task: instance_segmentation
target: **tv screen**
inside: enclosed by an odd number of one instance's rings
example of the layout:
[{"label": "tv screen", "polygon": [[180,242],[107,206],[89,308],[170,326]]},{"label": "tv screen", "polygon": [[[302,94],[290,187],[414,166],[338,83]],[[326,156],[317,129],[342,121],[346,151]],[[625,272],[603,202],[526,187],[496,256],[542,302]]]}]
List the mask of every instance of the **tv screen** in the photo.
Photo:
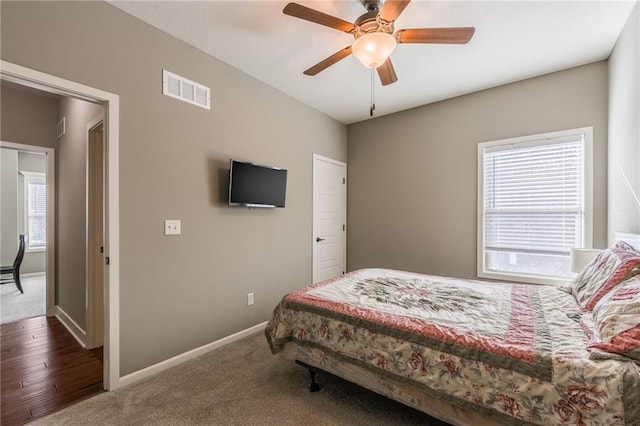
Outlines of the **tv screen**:
[{"label": "tv screen", "polygon": [[229,204],[233,206],[242,205],[250,207],[285,207],[287,170],[274,167],[257,165],[252,163],[231,160],[230,165],[229,200]]}]

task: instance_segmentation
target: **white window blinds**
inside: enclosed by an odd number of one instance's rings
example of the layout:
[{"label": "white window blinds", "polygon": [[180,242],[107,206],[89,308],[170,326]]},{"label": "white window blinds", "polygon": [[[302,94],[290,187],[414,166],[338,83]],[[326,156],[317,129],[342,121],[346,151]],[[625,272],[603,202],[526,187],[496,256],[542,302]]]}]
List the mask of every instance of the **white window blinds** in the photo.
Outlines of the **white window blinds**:
[{"label": "white window blinds", "polygon": [[25,229],[27,236],[27,246],[28,250],[37,250],[46,248],[46,211],[47,201],[46,178],[44,173],[26,172],[22,171],[20,172],[24,177],[24,217]]},{"label": "white window blinds", "polygon": [[584,134],[577,133],[552,138],[530,139],[517,143],[489,144],[482,149],[481,167],[483,184],[482,215],[483,233],[482,237],[483,271],[523,275],[557,277],[571,277],[569,256],[571,248],[585,246],[585,163],[586,159]]},{"label": "white window blinds", "polygon": [[28,204],[27,212],[28,233],[29,237],[28,240],[29,248],[44,248],[46,245],[46,185],[42,182],[31,181],[27,184]]}]

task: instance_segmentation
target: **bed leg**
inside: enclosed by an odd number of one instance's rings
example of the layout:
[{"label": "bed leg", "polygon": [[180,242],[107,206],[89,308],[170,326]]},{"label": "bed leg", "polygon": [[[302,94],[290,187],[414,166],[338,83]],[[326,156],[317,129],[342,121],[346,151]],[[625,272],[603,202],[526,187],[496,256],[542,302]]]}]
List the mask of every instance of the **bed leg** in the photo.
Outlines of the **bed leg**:
[{"label": "bed leg", "polygon": [[320,390],[320,388],[317,382],[315,382],[315,376],[316,372],[314,370],[310,369],[309,368],[310,378],[311,376],[311,381],[308,385],[310,393],[311,392],[316,392]]},{"label": "bed leg", "polygon": [[316,370],[311,366],[305,363],[295,359],[295,363],[305,368],[307,368],[310,374],[311,381],[308,385],[309,391],[312,392],[316,392],[320,390],[320,386],[316,381],[315,383],[315,378]]}]

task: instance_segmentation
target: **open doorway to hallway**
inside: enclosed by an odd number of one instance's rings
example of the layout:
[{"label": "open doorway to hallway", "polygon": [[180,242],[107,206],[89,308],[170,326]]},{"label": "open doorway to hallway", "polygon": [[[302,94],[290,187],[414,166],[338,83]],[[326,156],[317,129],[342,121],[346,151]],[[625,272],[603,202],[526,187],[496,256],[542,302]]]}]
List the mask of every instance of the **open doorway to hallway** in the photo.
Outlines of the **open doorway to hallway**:
[{"label": "open doorway to hallway", "polygon": [[[18,246],[18,235],[25,235],[27,242],[19,277],[27,277],[29,273],[46,273],[45,293],[49,299],[45,311],[29,312],[9,319],[20,319],[39,315],[56,316],[83,346],[96,347],[102,345],[104,321],[103,252],[104,231],[104,106],[100,104],[2,80],[2,125],[0,137],[2,152],[2,209],[0,237],[3,265],[12,261]],[[8,293],[3,302],[13,298],[16,303],[33,298],[37,285],[26,298],[23,294],[14,295],[6,285],[1,289]]]},{"label": "open doorway to hallway", "polygon": [[[9,90],[4,79],[2,83],[3,125],[1,139],[33,143],[32,147],[47,146],[55,157],[59,172],[50,174],[55,180],[54,188],[56,204],[50,209],[57,219],[46,228],[55,234],[45,244],[55,248],[55,258],[46,272],[56,272],[44,281],[55,286],[50,293],[52,309],[46,309],[47,315],[17,321],[2,325],[2,390],[2,424],[17,424],[62,407],[108,388],[108,360],[102,348],[106,325],[104,280],[95,277],[105,275],[104,256],[106,225],[104,179],[107,146],[104,142],[105,127],[105,107],[97,100],[92,102],[63,94],[48,94],[35,87],[23,87],[12,80]],[[48,99],[54,97],[56,106],[54,115],[24,118],[25,95],[33,99],[36,95]],[[31,130],[45,122],[47,141],[34,140]],[[22,119],[11,120],[12,126],[5,126],[5,117],[13,109]],[[90,261],[90,245],[99,244],[100,254]],[[7,423],[4,414],[11,410],[17,416]],[[39,108],[31,103],[30,112]],[[99,123],[87,125],[100,117]],[[14,94],[13,102],[6,99]],[[17,411],[8,409],[18,407]]]},{"label": "open doorway to hallway", "polygon": [[[102,90],[6,61],[0,59],[0,78],[3,84],[7,82],[61,96],[68,101],[67,105],[72,113],[79,100],[99,108],[99,112],[93,112],[86,117],[88,121],[102,112],[104,118],[104,251],[104,345],[103,382],[105,389],[112,390],[122,386],[119,363],[120,342],[119,317],[119,276],[120,264],[119,241],[119,96]],[[47,303],[55,304],[55,311],[51,314],[64,321],[64,311],[57,309],[70,302],[68,294],[61,291],[61,285],[71,282],[63,278],[63,268],[60,260],[63,254],[58,248],[65,244],[61,241],[63,233],[59,228],[62,221],[57,218],[55,225],[48,226],[48,230],[56,230],[56,246],[51,247],[55,253],[55,259],[48,245],[48,259],[56,260],[47,264],[47,276],[54,271],[56,284],[55,299],[48,299]],[[66,206],[63,195],[69,193],[61,190],[64,181],[74,181],[65,174],[56,172],[56,207]],[[67,134],[78,128],[86,147],[87,125],[76,127],[67,122],[60,126],[58,121],[54,127],[64,129]],[[61,147],[71,146],[61,141],[58,145],[55,154],[57,163],[63,163],[65,156]],[[71,317],[85,314],[85,305],[69,305]],[[5,136],[7,129],[5,117],[7,102],[3,99],[2,117],[3,125],[0,129],[0,140]],[[18,116],[13,125],[28,127],[28,119]],[[76,227],[87,223],[70,220],[71,227]],[[86,327],[86,315],[82,323],[74,321],[79,328]],[[57,217],[62,216],[62,212],[55,211]],[[86,291],[86,276],[82,288]],[[2,90],[1,94],[4,99],[6,91]],[[60,114],[63,118],[72,114]],[[58,167],[58,171],[67,169]],[[56,121],[60,118],[56,113]],[[75,301],[79,299],[76,294]]]}]

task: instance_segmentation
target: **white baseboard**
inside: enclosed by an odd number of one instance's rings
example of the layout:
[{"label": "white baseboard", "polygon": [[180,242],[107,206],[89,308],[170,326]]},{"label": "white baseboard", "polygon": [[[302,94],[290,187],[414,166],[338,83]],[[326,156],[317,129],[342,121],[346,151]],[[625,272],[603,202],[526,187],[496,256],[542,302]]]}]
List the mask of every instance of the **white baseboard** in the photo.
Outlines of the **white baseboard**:
[{"label": "white baseboard", "polygon": [[21,279],[25,278],[29,278],[43,276],[43,277],[47,274],[44,272],[36,272],[32,273],[21,273],[20,276]]},{"label": "white baseboard", "polygon": [[56,305],[55,308],[55,316],[65,327],[80,344],[84,348],[86,348],[86,332],[63,310],[60,306]]},{"label": "white baseboard", "polygon": [[197,357],[213,350],[234,342],[263,329],[266,327],[267,321],[256,325],[213,342],[191,350],[153,365],[129,374],[120,378],[118,382],[117,387],[125,386],[142,379],[149,377],[167,369]]}]

